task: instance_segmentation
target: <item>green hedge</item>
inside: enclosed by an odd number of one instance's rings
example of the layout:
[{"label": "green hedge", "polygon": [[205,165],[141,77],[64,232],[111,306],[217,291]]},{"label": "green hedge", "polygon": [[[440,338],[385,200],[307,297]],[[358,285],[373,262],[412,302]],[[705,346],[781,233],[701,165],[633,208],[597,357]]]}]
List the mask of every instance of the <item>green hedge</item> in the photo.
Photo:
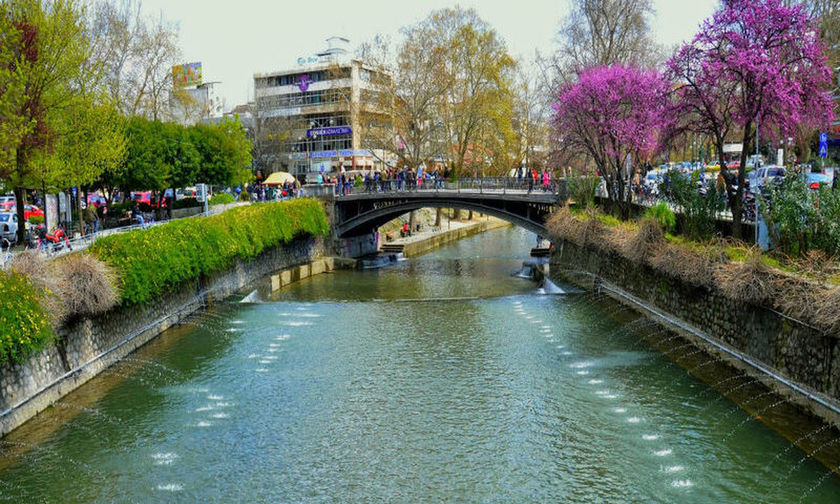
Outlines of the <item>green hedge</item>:
[{"label": "green hedge", "polygon": [[43,347],[45,343],[55,338],[50,322],[43,306],[43,295],[30,282],[28,277],[14,272],[0,272],[0,338],[0,362],[14,361],[18,362],[31,353]]},{"label": "green hedge", "polygon": [[225,269],[237,258],[253,258],[267,248],[289,242],[298,235],[327,235],[329,228],[325,213],[319,202],[308,198],[282,202],[259,204],[236,208],[216,216],[175,220],[149,229],[108,236],[99,239],[89,249],[95,256],[109,264],[117,271],[123,304],[146,303],[161,293],[173,290],[182,282]]},{"label": "green hedge", "polygon": [[229,194],[225,193],[219,193],[212,196],[209,201],[209,205],[227,204],[232,203],[236,201],[235,197]]}]

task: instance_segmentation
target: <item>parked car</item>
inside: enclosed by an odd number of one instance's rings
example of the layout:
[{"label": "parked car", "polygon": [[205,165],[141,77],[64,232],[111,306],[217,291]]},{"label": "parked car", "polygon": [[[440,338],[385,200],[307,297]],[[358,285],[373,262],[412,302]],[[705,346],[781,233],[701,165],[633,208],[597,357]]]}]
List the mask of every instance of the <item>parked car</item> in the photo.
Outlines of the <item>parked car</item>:
[{"label": "parked car", "polygon": [[769,182],[780,183],[786,174],[786,169],[781,166],[772,166],[767,166],[761,167],[749,173],[749,183],[753,190]]},{"label": "parked car", "polygon": [[87,204],[92,205],[97,208],[107,205],[107,200],[103,196],[96,194],[89,194],[87,198]]},{"label": "parked car", "polygon": [[8,212],[0,212],[0,236],[12,243],[16,242],[18,225],[18,219],[16,214]]},{"label": "parked car", "polygon": [[25,220],[29,220],[33,216],[44,217],[44,213],[41,209],[34,205],[26,204],[24,206],[24,216]]},{"label": "parked car", "polygon": [[146,192],[132,192],[130,196],[132,200],[138,203],[144,203],[151,206],[151,192]]},{"label": "parked car", "polygon": [[16,201],[14,196],[2,196],[0,199],[0,211],[6,212],[11,211],[11,209],[15,207],[15,201]]},{"label": "parked car", "polygon": [[808,187],[813,190],[818,190],[821,184],[831,187],[834,174],[834,168],[829,167],[824,169],[819,167],[813,167],[806,171],[806,178]]},{"label": "parked car", "polygon": [[[142,192],[132,192],[130,196],[131,196],[132,201],[135,201],[139,204],[144,204],[152,206],[152,192],[148,191]],[[161,209],[166,207],[165,199],[161,198],[157,203]],[[171,194],[171,191],[168,193]]]}]

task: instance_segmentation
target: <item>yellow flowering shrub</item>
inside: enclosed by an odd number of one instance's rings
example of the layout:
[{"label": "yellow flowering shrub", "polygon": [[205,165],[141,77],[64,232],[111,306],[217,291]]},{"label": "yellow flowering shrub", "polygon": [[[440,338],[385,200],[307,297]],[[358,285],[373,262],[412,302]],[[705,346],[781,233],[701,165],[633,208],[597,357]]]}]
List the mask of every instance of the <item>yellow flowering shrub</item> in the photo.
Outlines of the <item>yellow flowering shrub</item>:
[{"label": "yellow flowering shrub", "polygon": [[0,271],[0,340],[0,362],[14,361],[18,362],[31,353],[43,347],[45,343],[55,338],[49,319],[44,309],[43,300],[44,293],[34,288],[28,277],[13,271],[11,272]]},{"label": "yellow flowering shrub", "polygon": [[266,249],[289,241],[298,236],[310,236],[327,235],[329,228],[325,213],[319,202],[309,199],[299,199],[282,202],[259,204],[235,208],[216,216],[176,220],[153,228],[103,237],[92,245],[88,251],[115,269],[119,280],[122,304],[127,305],[149,302],[155,295],[175,289],[181,282],[225,269],[237,258],[247,259],[254,257]]}]

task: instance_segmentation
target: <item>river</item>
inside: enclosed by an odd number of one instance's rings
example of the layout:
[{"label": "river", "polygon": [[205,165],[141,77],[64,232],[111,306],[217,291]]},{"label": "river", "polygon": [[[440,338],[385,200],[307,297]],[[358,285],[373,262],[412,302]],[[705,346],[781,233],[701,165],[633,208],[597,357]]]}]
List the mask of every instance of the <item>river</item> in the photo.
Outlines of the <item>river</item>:
[{"label": "river", "polygon": [[635,334],[641,323],[626,310],[579,292],[541,296],[534,282],[515,276],[536,237],[520,229],[508,228],[479,235],[381,270],[337,272],[313,277],[270,295],[263,289],[251,297],[257,303],[239,303],[246,293],[219,305],[162,336],[0,441],[0,501],[5,502],[640,502],[838,502],[840,478],[679,367]]}]

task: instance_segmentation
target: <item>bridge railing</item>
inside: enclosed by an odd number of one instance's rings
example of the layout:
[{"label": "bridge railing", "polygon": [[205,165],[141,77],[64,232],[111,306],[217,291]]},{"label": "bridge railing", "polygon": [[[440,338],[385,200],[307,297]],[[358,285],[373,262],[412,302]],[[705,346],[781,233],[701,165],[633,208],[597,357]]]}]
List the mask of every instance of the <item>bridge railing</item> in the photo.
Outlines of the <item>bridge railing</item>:
[{"label": "bridge railing", "polygon": [[517,193],[521,194],[536,193],[543,193],[560,194],[565,192],[565,180],[550,180],[548,184],[515,177],[484,177],[476,178],[470,177],[452,181],[425,179],[421,183],[393,180],[372,180],[357,186],[353,183],[339,184],[306,185],[307,195],[324,195],[331,190],[336,197],[357,194],[365,194],[407,192],[419,192],[424,193],[446,191],[496,194]]}]

